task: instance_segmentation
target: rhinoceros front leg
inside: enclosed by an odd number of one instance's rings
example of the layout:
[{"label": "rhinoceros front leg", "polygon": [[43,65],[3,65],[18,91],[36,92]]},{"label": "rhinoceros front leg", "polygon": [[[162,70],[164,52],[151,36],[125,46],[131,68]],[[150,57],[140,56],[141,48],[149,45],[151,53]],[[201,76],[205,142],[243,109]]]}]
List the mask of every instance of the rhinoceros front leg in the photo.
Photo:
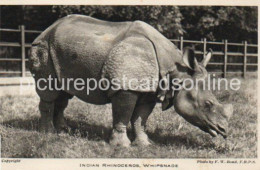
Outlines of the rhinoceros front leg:
[{"label": "rhinoceros front leg", "polygon": [[111,137],[110,142],[111,145],[117,145],[121,146],[128,147],[131,143],[127,136],[127,126],[130,121],[133,112],[138,98],[138,94],[134,92],[126,91],[119,91],[119,92],[115,94],[112,98],[112,102],[113,122],[113,128]]},{"label": "rhinoceros front leg", "polygon": [[150,103],[137,105],[134,111],[134,113],[131,119],[131,124],[136,137],[133,143],[135,145],[144,145],[146,146],[151,144],[147,135],[145,132],[146,123],[148,118],[154,107],[156,103],[154,102],[152,103]]}]

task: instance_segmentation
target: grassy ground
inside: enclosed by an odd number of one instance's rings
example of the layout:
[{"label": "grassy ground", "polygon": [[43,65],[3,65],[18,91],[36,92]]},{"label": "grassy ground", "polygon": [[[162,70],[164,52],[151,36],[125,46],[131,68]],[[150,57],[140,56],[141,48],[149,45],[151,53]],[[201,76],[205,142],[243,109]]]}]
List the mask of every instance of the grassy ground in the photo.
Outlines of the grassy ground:
[{"label": "grassy ground", "polygon": [[225,140],[221,137],[213,138],[188,123],[171,109],[165,112],[162,112],[159,104],[154,110],[148,121],[148,136],[154,141],[153,145],[144,148],[136,146],[128,148],[116,148],[112,147],[107,143],[111,129],[112,120],[111,105],[98,106],[87,104],[75,98],[71,100],[69,105],[65,112],[65,116],[71,129],[69,133],[55,134],[43,134],[37,132],[39,115],[38,106],[39,98],[36,96],[16,96],[0,97],[0,133],[2,137],[2,157],[13,157],[66,158],[115,158],[119,157],[130,158],[255,158],[257,155],[257,109],[256,80],[243,80],[241,90],[237,91],[228,91],[216,92],[216,94],[222,101],[232,103],[234,107],[234,114],[230,121],[229,137]]}]

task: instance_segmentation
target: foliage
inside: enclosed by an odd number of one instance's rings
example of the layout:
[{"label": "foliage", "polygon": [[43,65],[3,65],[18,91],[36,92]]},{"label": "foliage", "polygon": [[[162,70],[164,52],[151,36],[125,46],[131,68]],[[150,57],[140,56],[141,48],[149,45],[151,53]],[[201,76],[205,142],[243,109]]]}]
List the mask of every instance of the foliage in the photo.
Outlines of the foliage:
[{"label": "foliage", "polygon": [[0,9],[1,14],[0,17],[1,18],[0,27],[11,28],[17,28],[18,25],[23,24],[29,29],[35,29],[44,30],[56,20],[61,17],[71,14],[82,14],[92,16],[101,19],[111,21],[126,21],[141,20],[148,23],[153,26],[159,31],[169,38],[176,38],[183,34],[185,39],[193,39],[199,40],[205,37],[209,40],[218,41],[225,39],[227,39],[232,42],[240,42],[246,40],[250,43],[257,43],[257,7],[221,6],[1,6]]},{"label": "foliage", "polygon": [[181,14],[178,7],[174,6],[137,6],[139,7],[133,6],[53,6],[53,12],[58,14],[60,17],[65,16],[71,14],[82,14],[92,16],[101,19],[111,21],[129,21],[140,20],[148,23],[153,26],[167,37],[177,37],[183,34],[183,30],[181,24],[182,15]]},{"label": "foliage", "polygon": [[210,40],[216,41],[216,40],[220,41],[224,39],[227,39],[234,42],[240,42],[246,40],[252,43],[257,43],[257,7],[223,7],[225,6],[217,7],[219,6],[213,7],[204,6],[202,7],[185,7],[179,8],[183,16],[182,25],[186,32],[185,36],[189,39],[199,39],[205,37]]}]

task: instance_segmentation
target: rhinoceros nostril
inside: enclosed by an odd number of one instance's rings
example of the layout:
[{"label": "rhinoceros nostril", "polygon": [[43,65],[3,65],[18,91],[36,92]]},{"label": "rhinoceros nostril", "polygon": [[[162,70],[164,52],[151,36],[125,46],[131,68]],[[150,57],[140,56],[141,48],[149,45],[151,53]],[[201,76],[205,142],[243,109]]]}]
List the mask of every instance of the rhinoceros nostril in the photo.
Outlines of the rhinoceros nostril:
[{"label": "rhinoceros nostril", "polygon": [[221,127],[223,126],[217,125],[218,129],[222,132],[226,133],[226,132],[225,128]]}]

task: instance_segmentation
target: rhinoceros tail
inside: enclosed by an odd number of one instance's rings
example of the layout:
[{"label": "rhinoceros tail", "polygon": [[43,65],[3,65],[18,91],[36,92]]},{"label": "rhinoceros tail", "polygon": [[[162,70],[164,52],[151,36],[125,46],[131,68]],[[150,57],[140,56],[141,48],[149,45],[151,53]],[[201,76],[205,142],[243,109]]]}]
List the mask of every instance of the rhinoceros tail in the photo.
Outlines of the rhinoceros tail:
[{"label": "rhinoceros tail", "polygon": [[37,43],[33,43],[31,48],[29,52],[29,61],[28,65],[31,72],[33,73],[37,72],[42,69],[41,68],[47,64],[48,58],[48,50],[49,52],[48,48],[47,43],[39,42]]}]

